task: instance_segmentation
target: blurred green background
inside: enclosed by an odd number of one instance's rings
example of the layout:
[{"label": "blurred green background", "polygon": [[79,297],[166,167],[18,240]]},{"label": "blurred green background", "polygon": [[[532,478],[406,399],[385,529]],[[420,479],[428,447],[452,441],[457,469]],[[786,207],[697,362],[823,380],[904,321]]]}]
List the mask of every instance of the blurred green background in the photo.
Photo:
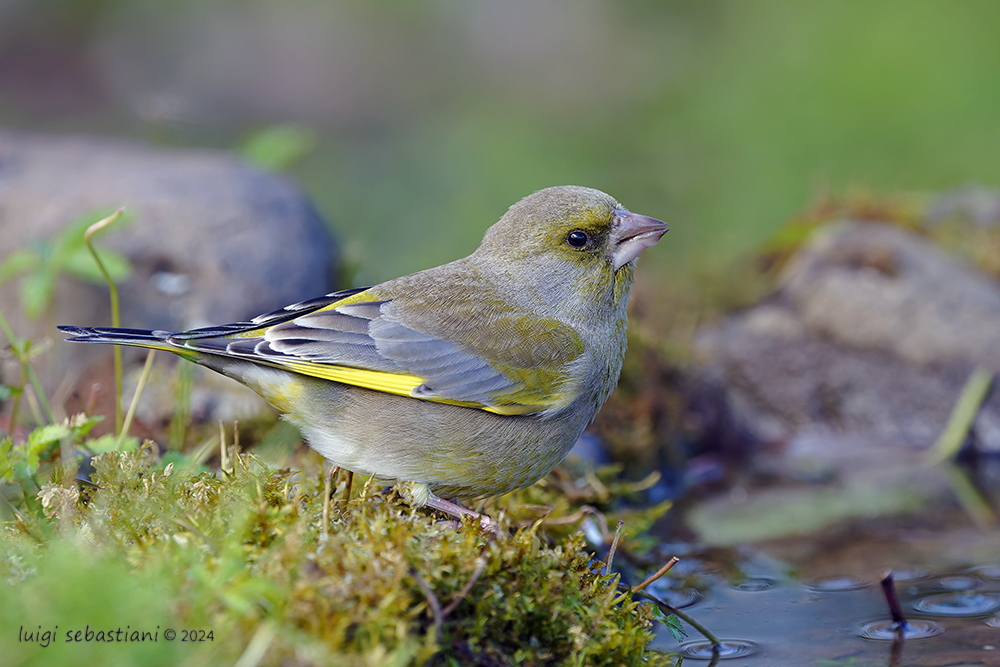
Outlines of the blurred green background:
[{"label": "blurred green background", "polygon": [[545,186],[574,183],[605,189],[630,209],[669,221],[673,231],[642,261],[647,276],[702,275],[723,270],[819,195],[859,188],[877,193],[939,190],[970,182],[1000,183],[1000,2],[913,0],[819,2],[711,0],[433,0],[429,2],[193,0],[0,0],[0,127],[123,135],[170,145],[238,148],[259,128],[288,122],[311,151],[290,168],[344,240],[356,285],[375,282],[454,259],[475,248],[484,229],[518,198]]}]

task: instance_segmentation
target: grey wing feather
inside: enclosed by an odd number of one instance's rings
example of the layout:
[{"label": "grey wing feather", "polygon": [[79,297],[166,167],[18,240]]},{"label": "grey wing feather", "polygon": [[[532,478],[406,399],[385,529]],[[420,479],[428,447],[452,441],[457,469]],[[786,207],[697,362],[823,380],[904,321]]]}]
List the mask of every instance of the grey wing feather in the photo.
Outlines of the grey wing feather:
[{"label": "grey wing feather", "polygon": [[272,353],[306,359],[312,362],[343,365],[388,372],[407,372],[422,378],[425,382],[413,391],[414,396],[443,398],[474,403],[491,404],[493,394],[514,388],[516,383],[495,368],[486,360],[464,350],[457,344],[406,326],[396,319],[390,301],[351,304],[306,314],[271,328],[264,335]]},{"label": "grey wing feather", "polygon": [[[425,381],[413,391],[413,396],[429,398],[433,397],[490,405],[493,396],[516,388],[517,383],[492,366],[487,360],[464,350],[458,344],[408,327],[398,320],[391,301],[367,301],[335,306],[336,302],[360,290],[337,293],[292,305],[246,322],[173,334],[171,341],[178,345],[206,352],[279,363],[294,359],[320,364],[340,365],[392,373],[409,372]],[[263,336],[238,336],[266,327]]]}]

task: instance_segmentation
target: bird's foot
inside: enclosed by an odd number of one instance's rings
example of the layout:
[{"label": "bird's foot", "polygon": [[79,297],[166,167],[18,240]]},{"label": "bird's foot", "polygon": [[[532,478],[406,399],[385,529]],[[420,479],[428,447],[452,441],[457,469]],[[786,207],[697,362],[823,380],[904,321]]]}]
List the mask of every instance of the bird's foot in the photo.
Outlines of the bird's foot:
[{"label": "bird's foot", "polygon": [[460,523],[463,517],[470,516],[478,518],[483,529],[495,535],[499,534],[500,528],[498,523],[486,514],[479,513],[464,507],[454,502],[441,498],[431,494],[425,504],[428,506],[456,517]]},{"label": "bird's foot", "polygon": [[455,502],[438,497],[431,492],[427,484],[415,482],[400,482],[395,486],[406,502],[416,507],[426,506],[438,510],[456,518],[455,526],[459,527],[463,518],[469,516],[477,518],[484,529],[494,535],[499,535],[499,524],[489,516],[466,508]]}]

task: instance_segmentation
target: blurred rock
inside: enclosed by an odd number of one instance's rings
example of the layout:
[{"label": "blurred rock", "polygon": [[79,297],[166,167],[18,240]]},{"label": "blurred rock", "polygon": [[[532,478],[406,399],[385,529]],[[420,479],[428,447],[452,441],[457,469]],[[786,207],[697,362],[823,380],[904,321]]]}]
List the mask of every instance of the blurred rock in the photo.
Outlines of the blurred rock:
[{"label": "blurred rock", "polygon": [[[724,409],[762,445],[755,465],[772,473],[807,481],[856,472],[889,461],[914,463],[940,433],[973,366],[980,365],[994,371],[1000,370],[1000,287],[992,279],[960,263],[921,238],[893,226],[869,223],[842,223],[825,229],[796,255],[781,276],[777,292],[754,307],[701,330],[696,341],[705,385],[723,388]],[[1000,392],[992,391],[980,411],[972,436],[981,448],[1000,450]]]},{"label": "blurred rock", "polygon": [[[287,179],[252,168],[222,151],[168,149],[119,140],[81,136],[61,136],[4,131],[0,133],[0,260],[9,253],[55,235],[62,227],[98,210],[110,212],[123,204],[132,215],[132,223],[101,233],[95,245],[115,249],[129,258],[133,270],[130,278],[119,286],[122,326],[174,330],[240,320],[329,291],[334,273],[336,245],[310,201]],[[52,312],[29,322],[22,312],[15,280],[0,288],[0,308],[19,336],[60,338],[54,324],[110,325],[107,287],[61,279]],[[61,376],[78,373],[84,362],[110,353],[110,347],[58,344]]]},{"label": "blurred rock", "polygon": [[997,189],[976,185],[967,185],[939,195],[933,200],[924,216],[926,224],[933,226],[950,219],[957,219],[971,223],[976,228],[991,228],[1000,224],[1000,193]]}]

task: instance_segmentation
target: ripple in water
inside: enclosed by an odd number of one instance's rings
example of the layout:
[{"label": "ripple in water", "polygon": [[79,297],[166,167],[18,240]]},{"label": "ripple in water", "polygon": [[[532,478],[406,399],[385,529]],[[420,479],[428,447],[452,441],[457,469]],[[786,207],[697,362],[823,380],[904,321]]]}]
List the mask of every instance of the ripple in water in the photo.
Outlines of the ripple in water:
[{"label": "ripple in water", "polygon": [[986,625],[993,628],[1000,628],[1000,617],[994,617],[985,621]]},{"label": "ripple in water", "polygon": [[987,565],[973,568],[969,571],[985,580],[1000,581],[1000,565]]},{"label": "ripple in water", "polygon": [[841,592],[861,590],[866,588],[870,585],[867,581],[851,578],[853,577],[842,576],[844,577],[834,577],[810,582],[805,584],[807,589],[817,592]]},{"label": "ripple in water", "polygon": [[680,646],[683,657],[698,660],[729,659],[745,657],[755,652],[757,646],[749,640],[731,639],[720,640],[717,652],[713,651],[713,646],[708,640],[699,640],[686,642]]},{"label": "ripple in water", "polygon": [[733,585],[736,590],[750,592],[758,592],[770,589],[777,585],[777,581],[773,579],[765,577],[751,577]]},{"label": "ripple in water", "polygon": [[675,608],[680,609],[692,606],[701,599],[701,595],[697,590],[688,588],[678,590],[670,589],[662,591],[659,596],[662,601]]},{"label": "ripple in water", "polygon": [[689,607],[701,600],[702,596],[698,590],[693,588],[672,588],[669,581],[661,579],[651,584],[647,589],[650,594],[669,605],[678,609]]},{"label": "ripple in water", "polygon": [[952,575],[937,579],[937,583],[943,588],[956,591],[965,591],[973,589],[980,585],[980,581],[972,576],[964,575]]},{"label": "ripple in water", "polygon": [[892,570],[892,574],[895,582],[899,583],[919,581],[928,577],[930,575],[926,570],[916,569],[910,569]]},{"label": "ripple in water", "polygon": [[1000,598],[992,595],[964,592],[926,597],[914,603],[913,608],[919,612],[942,616],[977,616],[991,613],[1000,608]]},{"label": "ripple in water", "polygon": [[[858,633],[860,637],[873,640],[895,641],[899,633],[899,626],[891,620],[864,623]],[[930,638],[944,633],[944,627],[932,621],[922,620],[913,620],[906,623],[902,629],[903,638],[908,640]]]}]

